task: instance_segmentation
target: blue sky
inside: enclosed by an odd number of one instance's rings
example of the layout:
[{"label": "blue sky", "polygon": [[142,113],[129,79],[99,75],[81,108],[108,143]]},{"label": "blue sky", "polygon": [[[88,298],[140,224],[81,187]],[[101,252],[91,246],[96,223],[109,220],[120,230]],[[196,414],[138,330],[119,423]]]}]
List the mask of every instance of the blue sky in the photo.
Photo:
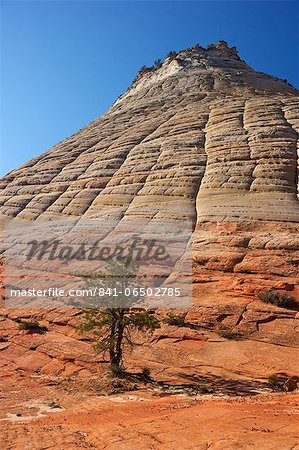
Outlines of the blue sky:
[{"label": "blue sky", "polygon": [[192,46],[196,43],[205,46],[223,39],[238,47],[241,58],[257,70],[287,79],[298,87],[298,61],[297,57],[298,35],[298,5],[292,1],[265,1],[249,1],[193,1],[151,1],[120,2],[88,1],[1,1],[1,73],[0,86],[1,104],[0,127],[1,176],[39,154],[85,125],[108,109],[117,97],[125,91],[142,65],[151,65],[156,58],[164,58],[169,51]]}]

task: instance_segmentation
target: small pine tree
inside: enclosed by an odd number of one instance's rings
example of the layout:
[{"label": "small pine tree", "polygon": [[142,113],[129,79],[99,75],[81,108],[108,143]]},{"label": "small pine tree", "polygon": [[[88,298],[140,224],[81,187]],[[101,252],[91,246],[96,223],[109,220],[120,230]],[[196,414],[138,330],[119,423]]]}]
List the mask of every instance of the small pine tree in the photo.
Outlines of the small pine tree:
[{"label": "small pine tree", "polygon": [[138,74],[138,75],[142,75],[144,74],[152,71],[152,68],[148,67],[144,65],[139,69]]},{"label": "small pine tree", "polygon": [[159,68],[162,66],[162,62],[161,59],[158,59],[154,61],[154,68],[158,69]]},{"label": "small pine tree", "polygon": [[[101,296],[94,296],[91,298],[92,304],[104,305],[107,307],[100,307],[86,309],[83,323],[78,328],[80,332],[88,331],[92,331],[96,341],[94,347],[97,352],[108,352],[112,373],[116,374],[121,371],[123,374],[123,347],[125,342],[134,347],[134,342],[131,336],[131,332],[133,329],[141,331],[152,330],[160,327],[159,320],[143,308],[133,308],[132,304],[136,305],[142,298],[137,296],[130,300],[125,294],[126,289],[129,285],[130,275],[130,269],[119,266],[114,263],[109,263],[110,267],[115,271],[115,267],[119,276],[112,275],[106,280],[101,276],[94,276],[88,279],[86,285],[89,290],[91,286],[102,287],[106,290],[113,286],[113,290],[119,284],[118,292],[122,292],[118,296],[115,305],[113,299],[105,299]],[[135,280],[135,286],[139,285]],[[130,285],[132,288],[132,280]]]},{"label": "small pine tree", "polygon": [[175,51],[170,51],[167,56],[167,58],[171,59],[172,60],[176,58],[177,54],[177,52]]},{"label": "small pine tree", "polygon": [[95,348],[96,352],[109,352],[110,367],[119,368],[123,367],[123,346],[125,342],[134,347],[130,331],[135,328],[140,331],[153,330],[160,326],[158,319],[151,315],[145,309],[134,310],[130,308],[106,308],[104,309],[91,309],[85,312],[84,321],[78,328],[82,331],[93,331],[96,339]]}]

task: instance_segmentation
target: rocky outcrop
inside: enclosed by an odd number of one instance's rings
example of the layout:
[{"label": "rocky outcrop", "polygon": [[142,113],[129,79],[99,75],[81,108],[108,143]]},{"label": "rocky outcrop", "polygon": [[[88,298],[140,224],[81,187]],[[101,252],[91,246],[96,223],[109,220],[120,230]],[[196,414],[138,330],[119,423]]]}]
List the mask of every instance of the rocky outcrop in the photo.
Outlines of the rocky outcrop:
[{"label": "rocky outcrop", "polygon": [[[231,298],[224,301],[221,297],[212,303],[208,295],[201,299],[198,295],[197,304],[187,311],[182,310],[177,312],[185,317],[185,323],[179,326],[164,323],[165,309],[156,311],[162,326],[152,334],[133,333],[134,348],[128,347],[125,355],[126,367],[136,371],[148,366],[159,379],[167,379],[177,377],[178,372],[187,373],[199,372],[236,378],[243,377],[265,379],[273,373],[285,373],[290,376],[297,374],[298,342],[298,324],[299,316],[297,311],[264,304],[258,300]],[[82,377],[103,372],[108,366],[107,355],[96,355],[93,348],[94,336],[89,333],[79,333],[78,326],[84,319],[82,311],[74,309],[17,309],[0,309],[0,338],[1,366],[3,371],[51,375],[68,376],[74,374]],[[20,324],[27,321],[35,321],[39,328],[32,330],[23,330]]]},{"label": "rocky outcrop", "polygon": [[298,296],[299,243],[297,238],[299,217],[298,188],[298,91],[284,81],[255,71],[239,58],[236,48],[229,48],[223,40],[205,49],[198,45],[169,56],[155,67],[142,70],[126,93],[122,95],[106,113],[73,135],[21,167],[6,175],[1,181],[0,210],[3,220],[104,219],[111,218],[122,223],[139,219],[147,221],[180,218],[193,222],[193,258],[195,279],[222,274],[225,280],[230,273],[229,285],[238,286],[238,295],[247,295],[263,286],[288,282],[295,297]]},{"label": "rocky outcrop", "polygon": [[[165,323],[166,309],[156,309],[155,313],[161,320],[161,327],[152,334],[133,333],[134,348],[125,347],[125,364],[128,371],[140,374],[142,368],[150,368],[155,389],[143,378],[143,387],[132,382],[128,389],[140,389],[131,395],[106,396],[116,388],[121,391],[123,380],[102,377],[109,363],[105,355],[95,355],[91,333],[80,334],[77,327],[83,320],[82,311],[74,308],[57,308],[52,304],[47,308],[1,308],[0,313],[0,369],[3,382],[1,417],[4,426],[0,432],[3,448],[23,449],[29,447],[55,449],[93,448],[214,449],[295,449],[297,440],[296,396],[289,392],[298,388],[298,307],[282,308],[258,301],[257,294],[270,290],[289,294],[299,301],[299,202],[299,149],[298,144],[299,110],[298,91],[282,80],[256,72],[240,59],[236,48],[220,42],[205,49],[198,45],[178,53],[171,52],[163,63],[141,70],[130,87],[105,114],[43,154],[0,179],[0,224],[61,220],[64,225],[68,222],[82,224],[83,236],[89,235],[84,220],[98,221],[102,227],[110,219],[121,228],[129,222],[147,224],[181,220],[192,225],[192,308],[175,310],[185,320],[179,325]],[[5,265],[5,256],[1,255],[0,264]],[[165,226],[165,236],[172,231]],[[25,321],[35,324],[26,328]]]},{"label": "rocky outcrop", "polygon": [[[129,89],[104,115],[45,153],[5,176],[1,181],[1,213],[6,216],[27,219],[61,216],[96,217],[107,214],[110,209],[121,216],[133,214],[138,205],[146,206],[147,200],[163,214],[163,204],[169,201],[183,202],[184,198],[197,203],[198,221],[209,220],[255,219],[293,221],[298,220],[297,185],[297,159],[298,102],[296,90],[280,80],[255,72],[221,41],[219,44],[206,50],[198,46],[179,53],[174,59],[166,58],[161,67],[142,76]],[[219,204],[224,212],[221,216]]]}]

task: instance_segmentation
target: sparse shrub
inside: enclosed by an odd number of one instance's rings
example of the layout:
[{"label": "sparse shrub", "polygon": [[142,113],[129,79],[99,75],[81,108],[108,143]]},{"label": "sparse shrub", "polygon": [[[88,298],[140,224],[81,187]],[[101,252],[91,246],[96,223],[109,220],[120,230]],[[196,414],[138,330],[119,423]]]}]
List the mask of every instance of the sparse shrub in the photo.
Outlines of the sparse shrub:
[{"label": "sparse shrub", "polygon": [[151,370],[149,367],[143,367],[142,372],[142,376],[147,379],[149,379],[150,378]]},{"label": "sparse shrub", "polygon": [[269,385],[273,387],[278,385],[279,379],[276,374],[271,374],[268,378],[267,382],[268,382]]},{"label": "sparse shrub", "polygon": [[269,303],[275,305],[279,307],[283,307],[287,308],[293,306],[295,298],[285,293],[281,294],[273,290],[269,291],[263,292],[258,294],[257,296],[261,301],[265,303]]},{"label": "sparse shrub", "polygon": [[158,59],[154,61],[154,68],[157,69],[161,67],[162,65],[162,63],[161,59]]},{"label": "sparse shrub", "polygon": [[22,330],[28,330],[33,332],[34,331],[38,331],[42,328],[41,327],[37,321],[31,320],[27,320],[29,321],[23,321],[19,323],[19,329]]},{"label": "sparse shrub", "polygon": [[138,75],[142,75],[144,74],[152,71],[152,67],[148,67],[144,65],[144,66],[141,67],[138,73]]},{"label": "sparse shrub", "polygon": [[61,409],[62,407],[54,400],[52,400],[49,404],[48,406],[53,409]]},{"label": "sparse shrub", "polygon": [[169,60],[174,60],[176,58],[177,54],[177,52],[175,51],[170,51],[167,56],[167,58],[171,59]]},{"label": "sparse shrub", "polygon": [[134,78],[133,83],[135,82],[141,77],[147,73],[151,72],[155,69],[154,68],[153,66],[149,67],[144,65],[144,66],[141,67],[138,72],[137,76]]},{"label": "sparse shrub", "polygon": [[168,324],[169,325],[180,326],[184,326],[185,324],[185,319],[183,316],[177,315],[171,312],[169,312],[164,319],[164,322]]},{"label": "sparse shrub", "polygon": [[238,333],[231,331],[233,330],[227,329],[220,329],[218,332],[219,336],[220,336],[226,339],[231,340],[236,340],[240,337]]}]

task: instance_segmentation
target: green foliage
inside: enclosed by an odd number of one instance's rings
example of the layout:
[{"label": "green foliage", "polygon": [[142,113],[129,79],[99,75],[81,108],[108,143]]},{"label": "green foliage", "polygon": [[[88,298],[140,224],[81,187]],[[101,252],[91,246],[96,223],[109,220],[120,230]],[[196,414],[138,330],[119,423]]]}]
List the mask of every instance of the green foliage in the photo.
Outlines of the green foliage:
[{"label": "green foliage", "polygon": [[[158,60],[155,60],[153,65],[152,66],[148,66],[144,65],[139,69],[138,74],[135,78],[134,77],[133,83],[137,81],[139,78],[147,73],[153,72],[158,69],[162,66],[162,60],[160,59],[156,59]],[[173,51],[172,51],[167,55],[172,59],[174,59],[176,57],[177,53]]]},{"label": "green foliage", "polygon": [[112,373],[116,373],[119,369],[123,370],[123,347],[126,342],[131,348],[134,344],[131,334],[132,330],[137,330],[143,332],[147,330],[152,331],[160,326],[159,320],[143,308],[136,308],[136,303],[140,302],[142,297],[135,296],[131,299],[125,295],[126,288],[134,286],[138,287],[138,279],[133,277],[136,268],[132,262],[128,268],[114,262],[109,262],[110,274],[108,278],[93,276],[86,280],[86,290],[96,286],[98,288],[104,286],[105,290],[116,288],[119,294],[116,300],[113,298],[106,298],[94,296],[90,299],[92,307],[85,310],[84,321],[78,328],[79,332],[92,331],[95,339],[94,349],[98,352],[109,352],[109,356]]},{"label": "green foliage", "polygon": [[141,67],[138,73],[140,75],[142,75],[146,73],[151,72],[153,68],[152,67],[148,67],[144,65],[144,66]]},{"label": "green foliage", "polygon": [[139,312],[131,313],[130,316],[128,311],[127,324],[139,330],[140,331],[149,330],[153,330],[160,327],[160,323],[158,319],[144,310],[139,310]]},{"label": "green foliage", "polygon": [[185,317],[183,316],[173,314],[175,313],[169,312],[164,319],[164,322],[170,325],[179,326],[185,326]]},{"label": "green foliage", "polygon": [[274,386],[273,387],[278,385],[279,380],[276,374],[273,374],[269,376],[267,381],[270,386]]},{"label": "green foliage", "polygon": [[40,330],[41,327],[40,326],[38,322],[33,320],[30,320],[26,321],[21,321],[19,324],[19,329],[22,330],[26,330],[35,331]]},{"label": "green foliage", "polygon": [[269,291],[263,292],[258,294],[258,296],[259,300],[264,301],[262,302],[269,303],[275,305],[279,307],[283,307],[287,308],[293,306],[295,298],[287,294],[281,294],[273,290]]},{"label": "green foliage", "polygon": [[167,56],[167,58],[171,59],[169,60],[174,60],[176,57],[178,53],[175,51],[170,51]]},{"label": "green foliage", "polygon": [[219,335],[220,336],[226,339],[231,340],[236,340],[240,338],[239,334],[232,331],[233,330],[225,329],[220,329],[218,333]]},{"label": "green foliage", "polygon": [[160,68],[162,66],[162,62],[161,59],[158,59],[154,61],[154,63],[153,67],[156,69]]},{"label": "green foliage", "polygon": [[137,76],[134,78],[133,83],[135,82],[141,77],[147,73],[151,72],[155,69],[154,68],[153,66],[149,67],[144,65],[139,69]]},{"label": "green foliage", "polygon": [[134,329],[141,331],[147,330],[152,331],[160,326],[158,319],[151,315],[146,311],[142,309],[120,308],[107,308],[103,309],[93,309],[85,311],[84,322],[78,328],[80,332],[88,331],[92,331],[96,340],[94,347],[97,352],[109,352],[111,366],[116,366],[120,367],[122,365],[123,345],[126,343],[133,347],[134,343],[131,336],[131,331]]}]

